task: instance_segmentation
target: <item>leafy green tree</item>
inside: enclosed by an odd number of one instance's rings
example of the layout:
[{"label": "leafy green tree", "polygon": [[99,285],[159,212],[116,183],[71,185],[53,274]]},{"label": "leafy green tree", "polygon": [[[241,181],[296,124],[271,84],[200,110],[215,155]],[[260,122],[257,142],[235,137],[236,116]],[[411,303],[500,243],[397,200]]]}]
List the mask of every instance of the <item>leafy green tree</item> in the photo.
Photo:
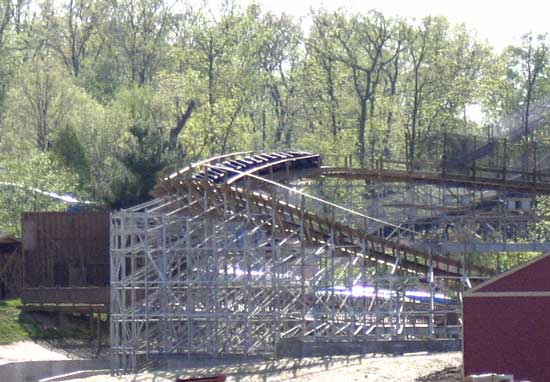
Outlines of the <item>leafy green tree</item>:
[{"label": "leafy green tree", "polygon": [[365,164],[367,148],[366,140],[367,122],[373,118],[375,110],[375,103],[377,91],[383,77],[383,71],[396,57],[400,50],[396,48],[396,30],[394,20],[385,17],[379,12],[372,11],[365,15],[355,15],[349,18],[339,12],[324,16],[324,20],[319,20],[316,25],[323,29],[318,32],[331,41],[332,50],[325,53],[327,59],[340,62],[346,66],[351,74],[352,82],[358,108],[357,133],[358,158],[361,165]]},{"label": "leafy green tree", "polygon": [[118,177],[113,180],[112,189],[113,196],[110,202],[111,207],[116,209],[125,208],[142,203],[152,198],[149,193],[155,185],[158,172],[167,166],[168,162],[164,159],[164,155],[166,148],[166,142],[154,128],[136,125],[130,129],[130,134],[125,148],[119,151],[117,158],[123,165],[126,170],[126,174]]},{"label": "leafy green tree", "polygon": [[9,34],[9,29],[12,18],[12,9],[11,0],[4,0],[0,2],[0,127],[4,108],[4,102],[8,87],[11,71],[9,65],[9,61],[6,56],[8,56],[8,51],[6,48],[6,44]]},{"label": "leafy green tree", "polygon": [[16,139],[26,142],[32,147],[29,141],[34,141],[34,146],[45,153],[52,145],[52,133],[64,125],[67,115],[71,108],[75,106],[72,96],[74,89],[70,81],[66,77],[64,71],[53,61],[46,59],[33,62],[23,66],[19,69],[15,80],[16,86],[12,87],[8,95],[9,106],[6,112],[6,129],[10,131]]},{"label": "leafy green tree", "polygon": [[534,137],[534,132],[530,125],[537,118],[536,102],[541,100],[548,96],[548,92],[550,89],[550,48],[547,35],[541,35],[535,36],[531,33],[522,36],[521,46],[512,46],[508,48],[504,54],[506,62],[507,74],[507,84],[509,98],[502,97],[503,101],[508,103],[502,108],[506,111],[521,110],[521,124],[520,128],[523,132],[523,136],[531,141]]},{"label": "leafy green tree", "polygon": [[[193,84],[187,87],[186,94],[194,94],[192,98],[196,108],[197,119],[189,127],[183,139],[189,141],[186,145],[193,157],[231,151],[239,141],[244,109],[250,97],[251,71],[249,51],[243,49],[249,39],[246,29],[247,18],[234,3],[229,2],[222,7],[216,19],[207,9],[199,9],[193,18],[184,19],[178,28],[178,44],[175,50],[178,61],[177,70],[182,80]],[[189,106],[189,101],[184,102]]]},{"label": "leafy green tree", "polygon": [[12,19],[13,12],[12,7],[11,0],[3,0],[0,4],[0,49],[3,47],[6,39],[6,33],[7,35],[9,25]]},{"label": "leafy green tree", "polygon": [[110,14],[109,26],[107,31],[113,41],[113,46],[117,54],[118,64],[123,67],[127,79],[132,83],[143,85],[152,80],[155,75],[161,68],[166,57],[165,53],[168,48],[168,37],[172,26],[170,10],[167,3],[161,0],[121,0],[113,3],[113,8]]},{"label": "leafy green tree", "polygon": [[431,144],[423,141],[423,136],[429,133],[433,136],[433,131],[458,132],[463,134],[476,133],[464,117],[467,105],[481,101],[482,78],[491,52],[486,46],[475,41],[463,27],[453,29],[445,18],[437,18],[427,17],[411,34],[408,52],[410,65],[403,75],[402,82],[403,100],[405,114],[404,129],[406,144],[406,156],[408,160],[418,158],[420,152]]},{"label": "leafy green tree", "polygon": [[78,0],[67,0],[59,7],[53,8],[53,11],[44,14],[45,21],[48,26],[47,31],[48,31],[46,43],[50,47],[58,54],[62,61],[76,78],[81,74],[83,64],[88,55],[98,54],[90,49],[92,40],[106,17],[108,10],[108,4],[104,1]]},{"label": "leafy green tree", "polygon": [[58,131],[52,146],[52,154],[56,157],[57,161],[71,171],[77,174],[79,179],[79,189],[90,189],[91,175],[90,166],[86,150],[79,140],[77,135],[74,130],[70,125],[68,125]]},{"label": "leafy green tree", "polygon": [[111,195],[106,199],[114,208],[127,207],[150,199],[149,193],[155,184],[159,171],[170,164],[183,162],[186,155],[184,147],[179,138],[192,114],[194,106],[191,102],[184,110],[179,102],[179,98],[170,99],[170,94],[175,95],[170,90],[167,82],[165,82],[164,93],[147,85],[139,87],[136,86],[124,89],[118,93],[109,112],[112,118],[111,123],[117,124],[122,128],[123,134],[116,141],[115,158],[117,163],[112,168]]},{"label": "leafy green tree", "polygon": [[15,157],[9,154],[0,154],[0,207],[0,232],[8,232],[19,236],[21,232],[20,221],[20,213],[27,212],[58,210],[64,210],[68,207],[57,198],[49,194],[54,193],[60,196],[68,193],[76,195],[84,201],[88,196],[78,188],[78,176],[69,170],[63,169],[47,154],[35,150],[27,151],[25,156]]},{"label": "leafy green tree", "polygon": [[281,143],[286,147],[291,147],[293,130],[297,127],[294,120],[297,115],[296,104],[298,88],[300,84],[296,69],[299,64],[301,57],[298,49],[302,36],[300,28],[291,17],[283,14],[279,17],[267,13],[263,18],[258,18],[255,24],[257,33],[254,43],[254,52],[257,58],[257,66],[260,71],[262,83],[265,87],[271,99],[272,108],[275,114],[276,120],[273,139],[273,144],[278,147]]}]

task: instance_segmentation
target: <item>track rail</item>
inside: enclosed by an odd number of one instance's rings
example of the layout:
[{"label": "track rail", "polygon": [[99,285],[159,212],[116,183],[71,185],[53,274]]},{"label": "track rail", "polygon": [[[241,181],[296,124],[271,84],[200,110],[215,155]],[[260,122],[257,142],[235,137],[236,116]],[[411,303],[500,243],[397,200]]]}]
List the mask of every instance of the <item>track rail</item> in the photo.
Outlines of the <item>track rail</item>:
[{"label": "track rail", "polygon": [[[370,168],[322,167],[312,176],[320,176],[362,180],[373,180],[387,182],[401,182],[454,185],[458,187],[514,191],[532,194],[550,194],[550,171],[531,172],[509,169],[502,169],[482,168],[472,169],[465,173],[457,173],[451,169],[438,169],[434,162],[423,162],[431,166],[423,166],[419,165],[418,169],[400,169],[395,166],[384,167],[383,161],[378,167]],[[397,164],[401,164],[405,167],[403,162],[393,162]]]},{"label": "track rail", "polygon": [[[426,273],[431,267],[436,275],[458,277],[464,274],[463,264],[450,258],[420,250],[397,240],[391,240],[368,234],[363,230],[338,221],[334,217],[334,210],[345,208],[314,198],[317,203],[322,204],[325,209],[333,212],[331,217],[321,216],[304,208],[304,198],[313,198],[305,194],[301,195],[302,205],[298,206],[279,199],[267,191],[252,191],[238,185],[241,180],[251,177],[258,182],[262,182],[262,178],[253,174],[267,172],[272,175],[276,169],[289,172],[289,168],[301,169],[295,163],[301,159],[310,160],[314,155],[306,154],[297,158],[277,159],[244,171],[225,167],[227,163],[221,165],[218,158],[189,167],[184,171],[178,172],[176,176],[165,178],[155,188],[154,194],[158,199],[172,195],[188,195],[188,204],[201,198],[206,199],[211,211],[220,214],[224,213],[221,208],[225,199],[234,211],[252,207],[254,218],[273,233],[286,236],[300,232],[304,241],[317,245],[333,245],[337,247],[338,256],[360,256],[373,263],[380,263],[399,268],[411,273]],[[468,270],[481,275],[489,275],[491,270],[480,267],[474,267]],[[234,173],[232,177],[221,175],[224,171]],[[266,185],[277,186],[273,181],[265,180]],[[275,226],[271,223],[273,215],[276,222]],[[198,173],[206,176],[197,177]],[[216,174],[215,178],[207,175]],[[223,182],[215,181],[223,178]]]}]

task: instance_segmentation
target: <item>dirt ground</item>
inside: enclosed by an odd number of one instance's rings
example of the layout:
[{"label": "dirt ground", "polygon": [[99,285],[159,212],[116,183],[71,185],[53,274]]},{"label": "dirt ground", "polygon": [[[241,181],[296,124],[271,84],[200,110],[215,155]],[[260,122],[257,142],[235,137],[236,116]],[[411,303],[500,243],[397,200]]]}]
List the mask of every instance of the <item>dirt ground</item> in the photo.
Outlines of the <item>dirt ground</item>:
[{"label": "dirt ground", "polygon": [[[284,381],[307,382],[328,382],[351,381],[374,382],[457,382],[461,381],[460,369],[461,361],[461,353],[426,354],[414,354],[395,357],[389,356],[346,356],[318,357],[301,359],[281,359],[232,362],[227,360],[202,360],[184,361],[179,364],[180,370],[176,372],[159,371],[142,373],[118,377],[107,375],[101,375],[80,379],[73,379],[74,382],[174,382],[177,377],[186,378],[194,376],[209,376],[223,374],[227,375],[227,381],[250,382],[280,382]],[[62,349],[29,341],[24,341],[10,345],[0,346],[0,364],[17,361],[62,360],[70,358],[81,358]]]},{"label": "dirt ground", "polygon": [[336,382],[341,381],[386,382],[461,382],[460,368],[461,360],[461,353],[436,354],[408,355],[396,357],[381,356],[373,357],[368,356],[330,357],[309,358],[301,360],[291,359],[284,359],[268,361],[261,361],[233,364],[209,361],[201,364],[190,364],[179,372],[148,372],[120,377],[116,377],[105,375],[72,380],[74,382],[153,382],[175,381],[176,377],[187,378],[193,376],[210,376],[220,374],[228,375],[227,381],[252,382],[280,382],[284,381],[307,382]]},{"label": "dirt ground", "polygon": [[59,352],[58,350],[49,348],[31,341],[23,341],[12,344],[0,346],[0,365],[11,362],[24,361],[35,361],[58,360],[64,360],[69,359],[66,355]]}]

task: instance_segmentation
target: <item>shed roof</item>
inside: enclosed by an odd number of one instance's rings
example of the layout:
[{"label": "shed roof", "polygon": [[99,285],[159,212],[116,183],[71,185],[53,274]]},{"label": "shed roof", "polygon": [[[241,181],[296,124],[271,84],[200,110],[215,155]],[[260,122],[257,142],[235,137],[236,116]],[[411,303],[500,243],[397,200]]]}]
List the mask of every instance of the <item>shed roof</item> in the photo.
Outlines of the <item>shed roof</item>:
[{"label": "shed roof", "polygon": [[518,293],[530,293],[534,295],[541,294],[547,295],[550,294],[550,254],[544,254],[536,258],[486,281],[465,293],[465,297],[472,296],[494,294],[502,295],[506,294],[510,295]]},{"label": "shed roof", "polygon": [[19,244],[20,242],[19,238],[18,240],[14,235],[9,234],[5,234],[0,232],[0,245],[3,244]]}]

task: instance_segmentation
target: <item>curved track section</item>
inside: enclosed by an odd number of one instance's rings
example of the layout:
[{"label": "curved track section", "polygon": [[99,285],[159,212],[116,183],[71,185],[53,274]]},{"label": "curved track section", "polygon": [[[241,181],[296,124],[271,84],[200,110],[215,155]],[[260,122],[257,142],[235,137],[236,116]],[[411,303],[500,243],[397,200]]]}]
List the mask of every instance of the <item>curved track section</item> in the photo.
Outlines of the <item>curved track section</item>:
[{"label": "curved track section", "polygon": [[[310,211],[304,206],[312,196],[300,193],[300,204],[296,205],[283,200],[272,194],[278,189],[285,189],[285,186],[269,180],[269,178],[287,178],[305,176],[317,176],[321,167],[320,155],[302,152],[283,152],[267,154],[234,154],[223,157],[217,157],[163,178],[156,186],[153,195],[160,199],[185,192],[188,205],[205,194],[212,214],[219,205],[218,213],[221,214],[232,208],[241,209],[245,207],[252,210],[253,219],[258,221],[273,234],[286,234],[302,232],[303,240],[314,245],[328,245],[331,239],[337,247],[338,256],[361,256],[375,263],[385,264],[395,270],[397,266],[404,272],[425,273],[433,269],[435,274],[460,277],[463,273],[461,261],[423,251],[405,243],[368,234],[357,225],[345,224],[336,219],[335,209],[346,212],[343,207],[316,198],[314,210],[329,211],[323,216]],[[490,275],[491,270],[475,266],[471,271],[479,275]],[[254,183],[256,189],[241,187],[246,179]],[[262,218],[276,216],[277,224],[272,224]],[[379,222],[397,230],[402,228],[387,222]],[[364,215],[357,214],[364,220],[376,220]],[[166,201],[162,208],[168,207],[172,202]],[[182,199],[176,199],[180,204]]]}]

